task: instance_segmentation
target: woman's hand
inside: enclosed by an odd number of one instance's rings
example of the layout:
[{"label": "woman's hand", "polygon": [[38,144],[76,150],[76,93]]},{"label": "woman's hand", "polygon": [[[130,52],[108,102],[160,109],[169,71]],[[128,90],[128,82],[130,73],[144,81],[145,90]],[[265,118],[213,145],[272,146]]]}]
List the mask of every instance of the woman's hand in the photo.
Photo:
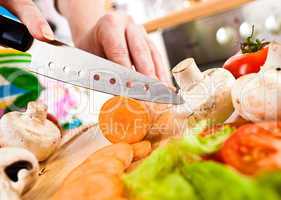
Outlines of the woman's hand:
[{"label": "woman's hand", "polygon": [[5,7],[11,11],[26,25],[33,37],[39,40],[46,41],[55,39],[54,38],[54,34],[46,20],[41,14],[39,10],[33,2],[32,0],[0,0],[0,5],[4,6]]},{"label": "woman's hand", "polygon": [[80,48],[88,51],[100,56],[105,57],[108,59],[125,66],[130,67],[134,66],[137,71],[144,74],[152,77],[156,77],[169,84],[170,79],[168,70],[164,66],[160,56],[156,48],[148,36],[143,27],[134,23],[131,17],[115,12],[113,13],[107,14],[100,18],[93,28],[89,30],[87,34],[82,34],[82,36],[74,38],[76,45]]}]

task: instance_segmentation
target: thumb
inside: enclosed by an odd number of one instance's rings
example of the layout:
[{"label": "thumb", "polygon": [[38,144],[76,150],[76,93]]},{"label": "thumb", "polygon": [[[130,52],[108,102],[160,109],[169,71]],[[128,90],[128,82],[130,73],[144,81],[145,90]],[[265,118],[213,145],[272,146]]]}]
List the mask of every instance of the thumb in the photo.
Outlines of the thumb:
[{"label": "thumb", "polygon": [[33,37],[39,40],[45,41],[54,40],[54,34],[45,18],[44,18],[39,10],[32,0],[0,0],[0,4],[2,5],[14,13],[22,22],[22,23],[26,25],[29,31]]}]

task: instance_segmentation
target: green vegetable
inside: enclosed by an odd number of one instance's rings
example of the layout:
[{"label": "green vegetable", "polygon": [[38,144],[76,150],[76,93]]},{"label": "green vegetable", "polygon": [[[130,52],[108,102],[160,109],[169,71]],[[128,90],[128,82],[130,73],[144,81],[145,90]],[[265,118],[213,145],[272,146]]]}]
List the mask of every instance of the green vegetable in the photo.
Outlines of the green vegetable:
[{"label": "green vegetable", "polygon": [[260,187],[269,190],[267,191],[272,190],[278,195],[279,199],[281,199],[281,175],[280,171],[276,172],[273,172],[265,174],[257,178],[257,182]]},{"label": "green vegetable", "polygon": [[151,154],[143,163],[130,173],[122,177],[130,199],[151,200],[234,200],[277,200],[281,198],[281,173],[264,176],[256,179],[242,175],[233,169],[223,164],[210,161],[202,161],[199,155],[216,151],[219,147],[229,136],[234,131],[230,126],[225,126],[213,135],[202,138],[199,135],[205,128],[208,122],[201,122],[193,132],[195,137],[186,137],[181,140],[176,140],[172,141],[164,147],[158,149]]},{"label": "green vegetable", "polygon": [[262,41],[258,39],[255,39],[254,35],[255,33],[255,28],[256,27],[252,26],[252,32],[250,36],[246,38],[246,39],[242,44],[241,42],[240,48],[243,54],[249,53],[253,53],[258,51],[265,47],[265,46],[269,44],[269,42]]},{"label": "green vegetable", "polygon": [[184,200],[188,199],[189,200],[197,200],[197,198],[193,189],[191,185],[182,177],[180,173],[176,172],[171,172],[173,173],[168,174],[162,178],[156,179],[152,182],[143,186],[147,188],[146,189],[142,191],[144,192],[138,194],[137,199],[148,200]]},{"label": "green vegetable", "polygon": [[189,151],[200,155],[209,154],[217,152],[226,140],[228,139],[235,129],[232,127],[228,125],[224,125],[220,128],[214,131],[211,135],[203,136],[199,135],[206,129],[211,127],[212,126],[209,121],[204,120],[204,121],[199,122],[190,132],[186,133],[184,138],[185,142],[188,147]]},{"label": "green vegetable", "polygon": [[[129,197],[145,200],[154,199],[150,196],[152,196],[156,199],[176,199],[171,196],[175,195],[183,195],[187,198],[182,198],[185,199],[195,199],[191,197],[195,195],[193,195],[193,191],[188,183],[189,182],[183,183],[184,178],[180,178],[180,176],[177,172],[177,168],[185,163],[197,161],[201,159],[196,155],[190,154],[186,151],[186,147],[182,141],[173,141],[165,146],[166,147],[159,148],[155,151],[136,169],[132,172],[124,176],[123,179],[126,187],[129,192]],[[171,192],[163,193],[169,186],[175,184],[176,190],[184,190],[180,192]],[[155,196],[158,196],[161,195],[161,198],[155,198]],[[168,182],[173,179],[176,182]],[[176,200],[177,199],[181,199],[181,197],[177,196]]]},{"label": "green vegetable", "polygon": [[[203,162],[186,165],[182,168],[182,173],[186,179],[194,188],[200,198],[206,200],[258,200],[258,199],[262,200],[264,196],[257,186],[253,180],[242,175],[230,168],[222,164],[217,163],[208,161],[207,162]],[[273,197],[268,199],[274,199]]]}]

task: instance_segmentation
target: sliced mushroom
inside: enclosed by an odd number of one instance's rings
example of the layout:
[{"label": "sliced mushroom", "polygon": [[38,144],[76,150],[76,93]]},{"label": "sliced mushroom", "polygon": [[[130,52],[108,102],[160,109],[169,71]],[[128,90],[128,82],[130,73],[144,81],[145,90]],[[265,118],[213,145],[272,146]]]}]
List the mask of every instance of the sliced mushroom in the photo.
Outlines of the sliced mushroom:
[{"label": "sliced mushroom", "polygon": [[5,147],[21,147],[29,150],[34,153],[39,161],[44,161],[59,147],[61,139],[61,135],[60,131],[56,125],[52,122],[47,119],[47,107],[43,104],[39,102],[29,102],[26,112],[16,112],[18,111],[8,113],[1,118],[0,123],[0,146]]},{"label": "sliced mushroom", "polygon": [[233,87],[232,92],[232,98],[234,106],[237,112],[244,118],[248,120],[256,122],[266,120],[281,120],[281,44],[274,43],[269,46],[269,52],[267,60],[261,71],[259,73],[255,73],[244,76],[238,79]]},{"label": "sliced mushroom", "polygon": [[235,79],[231,73],[226,70],[222,68],[215,68],[207,70],[202,73],[197,66],[194,59],[190,58],[185,60],[180,63],[174,68],[172,72],[180,88],[180,92],[185,100],[185,104],[180,106],[175,107],[176,112],[186,116],[191,120],[199,120],[208,118],[213,120],[215,122],[224,122],[232,113],[234,109],[232,104],[231,97],[231,89],[235,81]]},{"label": "sliced mushroom", "polygon": [[36,180],[39,168],[38,162],[35,156],[30,152],[24,149],[20,148],[6,147],[8,148],[0,148],[0,200],[19,200],[21,195],[25,192],[32,187]]}]

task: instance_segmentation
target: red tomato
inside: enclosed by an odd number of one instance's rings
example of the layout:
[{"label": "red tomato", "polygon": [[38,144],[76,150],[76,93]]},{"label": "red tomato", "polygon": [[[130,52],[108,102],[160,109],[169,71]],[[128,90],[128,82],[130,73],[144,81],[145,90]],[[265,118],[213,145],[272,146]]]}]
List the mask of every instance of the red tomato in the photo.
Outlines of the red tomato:
[{"label": "red tomato", "polygon": [[253,53],[237,54],[228,59],[225,63],[223,67],[228,70],[233,74],[235,78],[239,78],[239,77],[250,73],[254,73],[258,72],[265,62],[268,54],[268,47],[265,47],[260,50],[256,52]]},{"label": "red tomato", "polygon": [[281,159],[280,161],[281,153],[281,122],[265,122],[261,123],[253,124],[248,124],[244,125],[237,129],[234,133],[225,143],[220,151],[220,154],[222,158],[224,163],[228,164],[244,174],[253,175],[263,171],[268,171],[272,170],[281,169]]}]

